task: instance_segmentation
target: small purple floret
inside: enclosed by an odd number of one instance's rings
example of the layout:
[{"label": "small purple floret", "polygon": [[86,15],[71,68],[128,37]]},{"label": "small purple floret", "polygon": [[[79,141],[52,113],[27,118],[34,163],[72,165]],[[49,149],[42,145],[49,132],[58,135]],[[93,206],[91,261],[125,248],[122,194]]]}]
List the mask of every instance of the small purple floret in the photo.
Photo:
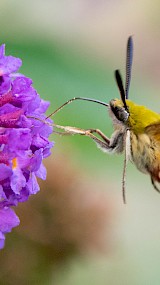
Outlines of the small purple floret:
[{"label": "small purple floret", "polygon": [[[52,127],[44,122],[46,118],[45,113],[50,103],[42,100],[37,92],[32,85],[32,80],[17,72],[22,63],[21,59],[10,56],[5,56],[5,45],[0,46],[0,47],[0,248],[3,248],[5,240],[5,234],[11,231],[13,227],[17,226],[19,224],[19,220],[11,207],[13,206],[17,206],[19,202],[23,202],[27,200],[31,194],[36,194],[39,190],[39,186],[37,182],[37,178],[46,179],[46,170],[43,164],[43,159],[50,155],[50,150],[53,145],[54,144],[47,139],[52,132]],[[39,118],[41,120],[36,120],[35,118]],[[48,122],[52,122],[49,118]]]},{"label": "small purple floret", "polygon": [[7,207],[4,207],[0,209],[0,249],[2,249],[4,245],[5,239],[5,234],[11,231],[13,227],[15,227],[19,225],[19,218],[18,218],[13,210]]}]

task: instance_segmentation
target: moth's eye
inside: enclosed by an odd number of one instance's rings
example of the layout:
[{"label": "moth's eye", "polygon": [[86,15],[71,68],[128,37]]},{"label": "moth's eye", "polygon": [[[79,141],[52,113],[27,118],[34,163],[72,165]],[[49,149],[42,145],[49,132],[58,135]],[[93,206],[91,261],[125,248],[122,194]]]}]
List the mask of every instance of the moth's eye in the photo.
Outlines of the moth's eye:
[{"label": "moth's eye", "polygon": [[120,108],[117,112],[117,117],[119,120],[124,122],[127,121],[128,117],[129,117],[129,113],[123,108]]},{"label": "moth's eye", "polygon": [[116,107],[115,102],[113,99],[110,103],[110,106],[111,110],[119,121],[124,122],[126,122],[129,116],[129,112],[123,107],[117,106]]}]

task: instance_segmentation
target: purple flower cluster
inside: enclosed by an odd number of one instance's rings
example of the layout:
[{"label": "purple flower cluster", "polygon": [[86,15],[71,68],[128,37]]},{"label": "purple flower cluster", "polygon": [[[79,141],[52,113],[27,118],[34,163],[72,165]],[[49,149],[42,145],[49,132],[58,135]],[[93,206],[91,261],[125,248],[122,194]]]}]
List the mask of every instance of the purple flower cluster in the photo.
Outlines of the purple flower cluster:
[{"label": "purple flower cluster", "polygon": [[[17,206],[18,203],[26,201],[30,195],[37,193],[39,191],[39,187],[36,176],[44,180],[46,177],[46,170],[42,163],[42,159],[50,155],[50,149],[53,145],[53,143],[49,142],[48,138],[52,131],[52,127],[44,123],[46,117],[44,113],[45,113],[50,103],[41,99],[34,88],[32,86],[32,80],[17,72],[22,63],[20,59],[10,56],[5,56],[5,44],[0,47],[0,248],[3,248],[5,240],[5,234],[11,231],[13,227],[17,226],[19,223],[19,219],[11,208],[11,206]],[[33,119],[38,117],[40,120]]]}]

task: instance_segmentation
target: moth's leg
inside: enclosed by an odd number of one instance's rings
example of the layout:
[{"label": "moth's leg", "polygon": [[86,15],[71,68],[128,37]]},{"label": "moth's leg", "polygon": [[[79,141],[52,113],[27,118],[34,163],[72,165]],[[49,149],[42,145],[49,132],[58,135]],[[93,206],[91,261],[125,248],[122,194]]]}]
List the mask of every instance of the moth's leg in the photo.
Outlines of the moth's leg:
[{"label": "moth's leg", "polygon": [[57,131],[53,130],[54,135],[55,134],[57,134],[61,136],[69,135],[67,136],[73,135],[75,135],[68,132],[67,132],[63,131],[65,132]]},{"label": "moth's leg", "polygon": [[103,148],[103,146],[97,142],[95,141],[97,140],[93,139],[102,150],[106,152],[122,153],[124,149],[124,141],[125,131],[122,131],[118,130],[114,132],[110,139],[102,132],[98,129],[90,129],[86,131],[93,134],[94,133],[95,133],[99,135],[104,141],[107,145],[107,147]]},{"label": "moth's leg", "polygon": [[126,130],[125,137],[125,153],[124,164],[123,169],[122,184],[122,195],[124,204],[126,204],[126,173],[127,163],[129,159],[130,155],[130,131],[128,130]]},{"label": "moth's leg", "polygon": [[[97,145],[97,147],[101,149],[102,151],[107,152],[111,152],[113,150],[111,144],[111,140],[102,132],[98,129],[89,129],[85,131],[87,132],[86,133],[85,135],[90,137]],[[95,133],[101,137],[99,138],[93,134]]]},{"label": "moth's leg", "polygon": [[113,149],[110,148],[110,138],[109,140],[106,136],[104,140],[104,135],[103,137],[102,135],[101,137],[103,140],[102,140],[98,138],[94,135],[93,134],[93,133],[89,131],[91,130],[86,130],[86,134],[85,135],[89,137],[96,143],[98,148],[99,148],[103,151],[106,152],[111,152],[109,151]]},{"label": "moth's leg", "polygon": [[[78,134],[90,137],[97,145],[101,150],[105,152],[110,153],[114,152],[115,153],[119,153],[123,152],[124,148],[124,131],[115,131],[110,139],[105,135],[98,129],[89,129],[85,130],[80,128],[69,126],[64,126],[53,124],[54,127],[58,128],[63,130],[62,135],[64,134],[74,135]],[[93,133],[95,133],[101,137],[101,139],[94,135]],[[56,132],[60,134],[62,133],[60,132]]]},{"label": "moth's leg", "polygon": [[158,193],[160,193],[160,189],[157,187],[155,182],[153,178],[151,176],[151,181],[154,188]]},{"label": "moth's leg", "polygon": [[99,135],[107,144],[108,142],[108,146],[110,144],[110,140],[103,132],[98,129],[88,129],[90,130],[86,130],[90,133],[95,133]]},{"label": "moth's leg", "polygon": [[[63,126],[54,124],[53,126],[59,129],[62,129],[63,131],[64,132],[59,132],[55,131],[56,134],[65,135],[75,135],[77,134],[87,136],[91,138],[97,145],[99,147],[103,150],[105,151],[109,151],[110,149],[110,139],[107,138],[101,131],[97,130],[90,129],[86,130],[74,127],[68,126]],[[94,132],[100,135],[103,140],[102,140],[94,135],[93,136],[93,132]]]},{"label": "moth's leg", "polygon": [[77,134],[82,135],[86,135],[86,130],[80,128],[69,126],[65,126],[54,124],[52,124],[53,126],[59,129],[63,130],[63,132],[52,131],[54,132],[54,133],[62,135],[75,135]]}]

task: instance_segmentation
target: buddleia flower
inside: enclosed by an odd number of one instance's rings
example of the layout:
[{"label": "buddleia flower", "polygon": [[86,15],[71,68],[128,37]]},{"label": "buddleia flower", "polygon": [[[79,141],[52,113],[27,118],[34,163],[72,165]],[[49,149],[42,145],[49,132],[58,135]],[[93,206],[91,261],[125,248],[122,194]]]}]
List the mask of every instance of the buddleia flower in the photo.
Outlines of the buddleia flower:
[{"label": "buddleia flower", "polygon": [[[54,144],[47,139],[52,132],[52,127],[44,122],[46,118],[45,113],[49,105],[49,102],[42,100],[32,85],[32,80],[17,72],[22,63],[21,59],[11,56],[5,56],[5,45],[1,45],[0,48],[0,248],[4,247],[5,234],[11,231],[11,229],[19,224],[19,220],[11,207],[17,206],[19,202],[23,202],[27,200],[31,194],[36,194],[39,190],[39,186],[37,182],[37,178],[46,179],[46,170],[43,164],[43,159],[50,155],[50,150],[53,145]],[[48,118],[46,121],[52,122]]]}]

